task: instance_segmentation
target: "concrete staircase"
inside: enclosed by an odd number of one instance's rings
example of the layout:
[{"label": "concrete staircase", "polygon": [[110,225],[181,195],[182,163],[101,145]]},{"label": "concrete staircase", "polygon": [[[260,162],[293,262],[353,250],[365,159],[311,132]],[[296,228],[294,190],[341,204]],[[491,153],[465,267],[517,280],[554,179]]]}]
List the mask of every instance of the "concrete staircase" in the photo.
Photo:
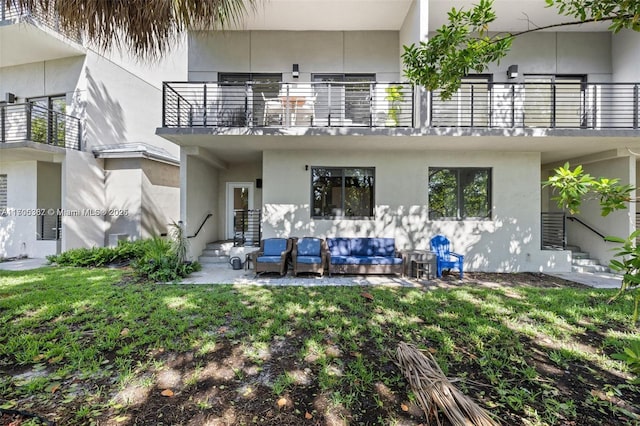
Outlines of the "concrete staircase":
[{"label": "concrete staircase", "polygon": [[208,243],[198,260],[202,265],[212,265],[229,264],[229,259],[236,256],[240,257],[241,261],[245,262],[247,253],[257,251],[260,247],[252,246],[242,246],[236,247],[233,245],[233,241],[215,241],[217,242]]},{"label": "concrete staircase", "polygon": [[202,264],[226,264],[229,262],[231,249],[233,246],[233,242],[225,241],[218,241],[216,242],[208,243],[202,254],[197,260]]},{"label": "concrete staircase", "polygon": [[589,253],[582,251],[580,247],[576,246],[567,246],[566,249],[572,251],[572,272],[597,273],[612,273],[612,271],[606,266],[600,264],[598,259],[591,258]]}]

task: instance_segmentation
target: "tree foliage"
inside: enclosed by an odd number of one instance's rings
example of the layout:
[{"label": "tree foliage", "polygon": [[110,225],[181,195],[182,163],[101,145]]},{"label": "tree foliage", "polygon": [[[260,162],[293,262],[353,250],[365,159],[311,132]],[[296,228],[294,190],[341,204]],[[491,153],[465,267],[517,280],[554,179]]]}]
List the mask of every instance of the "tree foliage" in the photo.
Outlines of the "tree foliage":
[{"label": "tree foliage", "polygon": [[439,28],[428,41],[404,47],[403,59],[407,78],[413,83],[421,85],[430,90],[441,89],[441,99],[449,99],[460,87],[461,79],[472,71],[480,73],[487,69],[488,65],[505,57],[511,47],[513,40],[520,35],[549,28],[595,22],[610,22],[609,31],[618,32],[625,28],[640,31],[640,0],[545,0],[548,7],[555,7],[560,15],[575,18],[573,21],[539,27],[516,33],[490,33],[490,24],[495,21],[496,15],[493,9],[493,0],[481,0],[471,10],[453,9],[448,14],[448,23]]},{"label": "tree foliage", "polygon": [[[578,213],[582,202],[590,198],[599,199],[602,215],[606,216],[613,211],[625,209],[628,202],[634,201],[631,197],[632,192],[637,189],[630,185],[620,185],[619,179],[595,178],[585,172],[580,164],[572,170],[569,163],[565,163],[565,165],[554,170],[555,174],[542,184],[546,187],[550,187],[556,196],[552,197],[560,208],[567,209],[573,214]],[[640,246],[636,243],[640,234],[640,230],[637,230],[626,238],[607,236],[606,240],[619,245],[609,266],[613,270],[623,274],[620,291],[611,300],[615,299],[628,290],[634,290],[634,311],[632,319],[633,323],[637,323],[640,316]]]},{"label": "tree foliage", "polygon": [[69,35],[79,34],[91,44],[105,50],[114,47],[125,49],[140,59],[149,59],[158,58],[166,52],[181,32],[193,29],[213,29],[224,28],[240,22],[248,8],[254,7],[261,0],[0,0],[5,2],[9,10],[29,11],[37,18],[53,17],[60,31]]}]

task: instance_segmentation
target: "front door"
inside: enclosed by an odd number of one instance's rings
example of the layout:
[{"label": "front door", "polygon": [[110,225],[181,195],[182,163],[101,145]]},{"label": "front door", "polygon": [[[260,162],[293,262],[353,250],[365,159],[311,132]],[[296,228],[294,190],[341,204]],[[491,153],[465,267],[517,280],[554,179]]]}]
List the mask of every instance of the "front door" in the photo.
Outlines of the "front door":
[{"label": "front door", "polygon": [[227,194],[226,198],[227,214],[226,226],[227,232],[227,239],[233,239],[237,231],[242,233],[243,229],[237,228],[242,226],[242,224],[235,220],[235,211],[240,210],[253,210],[254,188],[254,184],[250,182],[227,182]]}]

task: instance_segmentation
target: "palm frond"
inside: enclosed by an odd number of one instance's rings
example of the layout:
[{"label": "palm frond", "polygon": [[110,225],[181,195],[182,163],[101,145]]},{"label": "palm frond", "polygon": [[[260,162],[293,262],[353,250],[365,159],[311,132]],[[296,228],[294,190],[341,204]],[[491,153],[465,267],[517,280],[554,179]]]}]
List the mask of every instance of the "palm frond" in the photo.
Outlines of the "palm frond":
[{"label": "palm frond", "polygon": [[444,374],[431,354],[425,354],[412,345],[401,342],[397,349],[397,363],[412,389],[422,410],[428,418],[434,417],[437,424],[441,425],[437,415],[439,409],[449,421],[455,426],[496,426],[500,424],[473,401],[458,390]]},{"label": "palm frond", "polygon": [[250,8],[254,10],[259,0],[4,0],[8,8],[18,8],[23,10],[44,12],[46,16],[53,16],[56,20],[61,32],[72,35],[79,34],[90,44],[100,49],[121,48],[125,49],[140,59],[155,59],[165,54],[182,32],[189,30],[227,29],[240,24]]}]

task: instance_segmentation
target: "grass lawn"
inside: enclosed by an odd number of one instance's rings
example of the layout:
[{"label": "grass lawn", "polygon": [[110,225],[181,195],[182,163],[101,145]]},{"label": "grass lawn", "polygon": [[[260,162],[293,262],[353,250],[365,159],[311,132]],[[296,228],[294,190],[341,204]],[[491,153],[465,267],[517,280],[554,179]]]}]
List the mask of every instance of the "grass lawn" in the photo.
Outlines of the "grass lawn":
[{"label": "grass lawn", "polygon": [[253,424],[286,425],[418,425],[427,423],[393,358],[398,342],[412,343],[433,353],[446,375],[463,379],[454,384],[507,425],[639,425],[640,387],[626,383],[631,376],[624,364],[609,357],[640,338],[637,328],[630,326],[631,296],[606,304],[614,290],[508,285],[492,287],[473,284],[433,290],[380,287],[273,287],[210,285],[194,286],[129,283],[126,271],[110,269],[45,268],[26,272],[0,272],[0,413],[15,410],[36,414],[59,425],[230,425]]}]

